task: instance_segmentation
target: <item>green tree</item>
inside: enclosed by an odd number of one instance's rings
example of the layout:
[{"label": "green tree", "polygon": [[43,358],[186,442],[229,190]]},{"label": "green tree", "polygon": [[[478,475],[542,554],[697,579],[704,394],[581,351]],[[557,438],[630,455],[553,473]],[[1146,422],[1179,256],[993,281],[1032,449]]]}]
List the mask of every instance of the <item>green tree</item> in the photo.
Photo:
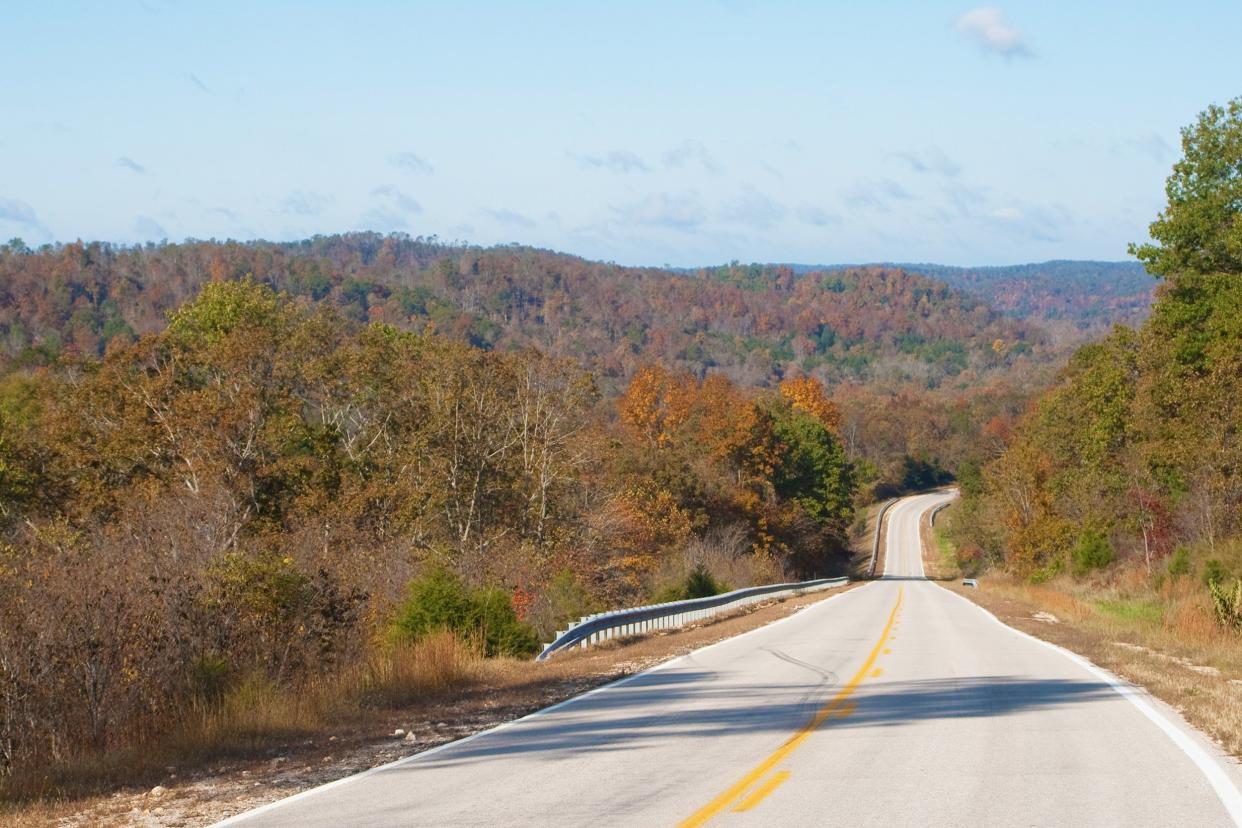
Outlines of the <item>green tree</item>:
[{"label": "green tree", "polygon": [[830,529],[839,538],[843,539],[853,518],[853,499],[854,489],[853,470],[840,443],[830,430],[816,417],[781,400],[771,404],[774,417],[774,434],[783,447],[773,475],[773,485],[779,495],[796,501],[810,517]]},{"label": "green tree", "polygon": [[1088,574],[1092,570],[1101,569],[1109,565],[1112,561],[1114,556],[1112,547],[1107,538],[1101,532],[1090,530],[1080,535],[1077,542],[1071,551],[1071,568],[1074,575],[1078,577]]},{"label": "green tree", "polygon": [[1214,105],[1205,110],[1194,124],[1182,130],[1183,157],[1175,165],[1166,183],[1167,206],[1149,227],[1153,243],[1130,246],[1130,252],[1144,262],[1152,273],[1166,277],[1185,273],[1242,273],[1242,184],[1242,98],[1236,98],[1223,107]]}]

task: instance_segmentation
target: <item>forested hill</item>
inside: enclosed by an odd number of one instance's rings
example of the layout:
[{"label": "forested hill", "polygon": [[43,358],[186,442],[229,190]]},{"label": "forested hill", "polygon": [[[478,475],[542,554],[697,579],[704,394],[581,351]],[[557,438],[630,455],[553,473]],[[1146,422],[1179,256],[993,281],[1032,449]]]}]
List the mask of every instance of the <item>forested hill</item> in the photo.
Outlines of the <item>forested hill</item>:
[{"label": "forested hill", "polygon": [[767,386],[792,373],[809,373],[827,382],[911,382],[926,388],[964,384],[1050,357],[1047,339],[1038,329],[992,310],[985,302],[899,267],[862,267],[796,274],[791,267],[736,265],[685,272],[619,266],[536,249],[513,246],[486,248],[451,246],[409,236],[354,233],[291,243],[194,242],[128,247],[79,242],[30,250],[16,241],[0,247],[0,341],[8,367],[48,365],[65,350],[99,356],[113,343],[162,329],[168,313],[195,295],[205,282],[252,278],[305,302],[331,303],[348,318],[387,322],[406,329],[436,331],[480,347],[504,350],[532,346],[576,361],[595,372],[605,391],[616,388],[642,364],[653,361],[700,376],[717,369],[746,386]]},{"label": "forested hill", "polygon": [[[926,263],[885,264],[881,265],[929,276],[979,299],[1005,315],[1038,323],[1050,328],[1063,340],[1084,340],[1103,335],[1115,324],[1137,325],[1149,316],[1156,283],[1140,262],[1132,261],[1086,261],[1054,260],[1046,262],[992,267],[957,267]],[[852,269],[855,265],[789,265],[797,272]]]}]

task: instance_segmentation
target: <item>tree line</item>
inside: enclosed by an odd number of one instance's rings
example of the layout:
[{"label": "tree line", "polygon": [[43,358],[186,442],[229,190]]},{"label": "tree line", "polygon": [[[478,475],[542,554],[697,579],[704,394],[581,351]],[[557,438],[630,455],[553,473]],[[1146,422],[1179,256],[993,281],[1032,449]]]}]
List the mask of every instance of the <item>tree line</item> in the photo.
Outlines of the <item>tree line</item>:
[{"label": "tree line", "polygon": [[168,315],[212,282],[250,279],[289,296],[298,307],[329,306],[351,324],[384,323],[404,332],[431,333],[487,351],[510,352],[534,348],[551,357],[570,360],[591,373],[601,397],[614,401],[641,368],[654,363],[699,379],[720,373],[740,387],[774,389],[787,377],[810,376],[830,388],[842,412],[843,441],[865,490],[884,494],[951,469],[976,451],[977,424],[1014,415],[1031,393],[1049,380],[1064,349],[1028,322],[1003,317],[975,299],[897,266],[817,269],[737,264],[679,272],[592,262],[548,251],[517,247],[478,248],[395,234],[353,233],[287,243],[214,241],[129,247],[80,242],[30,249],[18,240],[0,246],[0,371],[24,373],[56,366],[60,360],[97,358],[163,329]]}]

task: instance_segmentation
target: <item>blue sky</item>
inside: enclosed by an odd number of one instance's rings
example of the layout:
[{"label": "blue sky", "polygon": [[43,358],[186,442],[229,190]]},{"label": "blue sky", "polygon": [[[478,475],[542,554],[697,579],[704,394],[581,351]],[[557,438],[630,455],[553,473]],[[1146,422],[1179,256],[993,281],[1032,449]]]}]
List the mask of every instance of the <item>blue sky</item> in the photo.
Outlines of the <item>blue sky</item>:
[{"label": "blue sky", "polygon": [[79,238],[128,242],[187,238],[290,239],[355,229],[392,230],[486,244],[516,241],[628,264],[687,265],[728,261],[930,261],[957,264],[1001,264],[1057,258],[1121,259],[1163,204],[1163,181],[1178,154],[1178,130],[1208,104],[1242,94],[1242,2],[1008,2],[998,6],[935,2],[475,2],[26,2],[7,0],[0,46],[4,130],[0,130],[0,237],[20,236],[30,244]]}]

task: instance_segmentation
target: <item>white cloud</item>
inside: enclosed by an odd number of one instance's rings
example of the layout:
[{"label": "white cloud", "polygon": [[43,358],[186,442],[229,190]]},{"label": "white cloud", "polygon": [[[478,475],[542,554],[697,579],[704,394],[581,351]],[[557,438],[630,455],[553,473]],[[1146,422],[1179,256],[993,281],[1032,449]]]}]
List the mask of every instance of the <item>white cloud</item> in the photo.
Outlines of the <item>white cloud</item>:
[{"label": "white cloud", "polygon": [[627,150],[613,150],[602,154],[594,155],[583,155],[571,154],[582,166],[599,169],[605,169],[618,174],[625,174],[633,172],[648,172],[650,167],[636,154]]},{"label": "white cloud", "polygon": [[391,158],[391,162],[395,165],[415,173],[424,174],[429,174],[434,171],[434,167],[418,155],[412,152],[403,152],[395,155]]},{"label": "white cloud", "polygon": [[936,147],[931,147],[922,152],[910,151],[896,153],[892,156],[905,162],[915,173],[933,173],[946,177],[954,177],[960,174],[962,167],[940,149]]},{"label": "white cloud", "polygon": [[192,72],[184,73],[185,79],[193,86],[201,92],[209,95],[212,91],[207,87],[205,83]]},{"label": "white cloud", "polygon": [[5,221],[34,228],[39,227],[39,221],[35,212],[29,204],[16,199],[0,198],[0,221]]},{"label": "white cloud", "polygon": [[957,29],[976,42],[979,47],[1007,58],[1034,56],[1026,44],[1020,31],[1007,23],[1000,10],[994,7],[979,7],[960,16],[956,22]]},{"label": "white cloud", "polygon": [[361,228],[381,232],[408,229],[409,225],[406,214],[383,206],[378,206],[370,209],[363,215]]},{"label": "white cloud", "polygon": [[943,191],[954,211],[960,217],[973,216],[989,202],[990,197],[987,188],[965,185],[955,181],[945,186]]},{"label": "white cloud", "polygon": [[721,212],[721,216],[724,220],[738,223],[760,229],[766,229],[781,221],[787,213],[786,208],[762,193],[752,186],[747,185],[739,196],[726,203]]},{"label": "white cloud", "polygon": [[858,181],[844,193],[844,200],[848,205],[858,208],[870,208],[882,211],[888,211],[890,202],[897,200],[907,200],[912,197],[910,193],[898,183],[889,179]]},{"label": "white cloud", "polygon": [[372,197],[384,202],[392,208],[402,213],[415,214],[422,211],[422,206],[418,201],[393,186],[381,186],[370,191]]},{"label": "white cloud", "polygon": [[663,193],[655,193],[635,202],[623,205],[615,205],[611,208],[620,223],[625,224],[690,231],[700,226],[706,219],[706,212],[698,196],[694,193],[682,195]]},{"label": "white cloud", "polygon": [[291,193],[281,201],[280,205],[283,212],[302,216],[316,215],[333,202],[332,197],[309,191],[298,190]]},{"label": "white cloud", "polygon": [[814,205],[804,204],[797,209],[796,214],[799,220],[811,226],[822,227],[832,224],[839,224],[842,219],[838,214],[832,213]]},{"label": "white cloud", "polygon": [[486,209],[484,212],[498,222],[502,224],[518,227],[527,228],[533,228],[537,225],[534,220],[525,215],[515,211],[507,209]]},{"label": "white cloud", "polygon": [[381,186],[372,190],[370,194],[374,204],[362,217],[363,225],[366,229],[377,230],[403,230],[409,228],[409,217],[422,211],[422,206],[418,201],[393,186]]},{"label": "white cloud", "polygon": [[1050,205],[1016,204],[1002,206],[990,211],[987,217],[1000,227],[1020,238],[1040,242],[1058,242],[1062,241],[1068,229],[1076,223],[1073,215],[1061,205]]},{"label": "white cloud", "polygon": [[133,223],[133,231],[141,240],[162,240],[167,238],[168,234],[164,227],[152,218],[148,216],[137,216]]},{"label": "white cloud", "polygon": [[1164,163],[1174,156],[1175,152],[1172,146],[1159,135],[1153,132],[1141,137],[1122,140],[1113,143],[1109,149],[1115,156],[1128,152],[1137,152],[1148,156],[1158,163]]},{"label": "white cloud", "polygon": [[115,161],[118,166],[140,175],[146,173],[146,168],[127,156],[121,156]]},{"label": "white cloud", "polygon": [[665,168],[681,168],[696,162],[704,171],[711,173],[719,172],[721,168],[702,143],[691,139],[686,139],[682,143],[666,152],[663,157]]}]

